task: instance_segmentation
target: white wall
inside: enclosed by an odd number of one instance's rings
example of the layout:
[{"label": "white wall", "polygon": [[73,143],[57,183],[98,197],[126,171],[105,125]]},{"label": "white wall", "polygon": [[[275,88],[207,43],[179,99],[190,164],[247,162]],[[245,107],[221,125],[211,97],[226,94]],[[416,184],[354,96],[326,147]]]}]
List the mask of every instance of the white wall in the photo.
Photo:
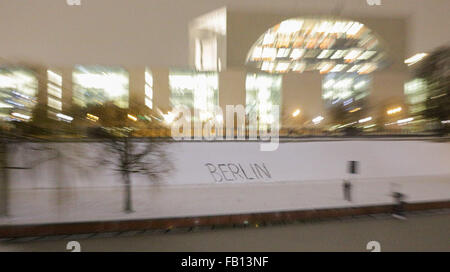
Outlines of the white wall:
[{"label": "white wall", "polygon": [[[244,177],[241,170],[240,177],[229,172],[225,173],[226,177],[235,181],[224,181],[218,183],[243,183],[292,181],[337,180],[347,177],[346,170],[347,161],[352,160],[360,161],[361,168],[358,178],[373,178],[446,175],[450,174],[450,143],[444,143],[421,141],[412,141],[355,140],[351,141],[328,141],[280,143],[279,150],[272,152],[259,152],[259,143],[253,142],[180,142],[167,144],[167,154],[171,158],[174,168],[159,184],[166,185],[204,184],[213,186],[217,183],[205,164],[210,163],[214,165],[232,163],[236,165],[241,164],[248,177],[254,175],[248,165],[256,163],[260,166],[264,165],[270,173],[270,179],[262,174],[261,177],[250,180]],[[12,188],[98,187],[121,186],[119,175],[110,168],[98,164],[99,158],[107,156],[102,145],[94,143],[60,143],[53,145],[60,149],[63,156],[55,160],[46,160],[50,153],[15,149],[10,165],[17,167],[37,165],[28,170],[10,170]],[[133,180],[135,185],[146,185],[150,183],[146,176],[134,175]],[[227,166],[222,166],[223,171],[231,171]]]}]

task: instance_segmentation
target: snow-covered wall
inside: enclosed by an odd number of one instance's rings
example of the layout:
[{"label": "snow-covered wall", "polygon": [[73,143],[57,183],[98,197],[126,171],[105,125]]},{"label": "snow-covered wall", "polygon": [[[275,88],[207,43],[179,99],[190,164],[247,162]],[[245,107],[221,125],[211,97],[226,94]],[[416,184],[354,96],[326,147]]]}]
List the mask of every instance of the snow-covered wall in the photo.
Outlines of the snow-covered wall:
[{"label": "snow-covered wall", "polygon": [[[257,142],[178,142],[165,144],[166,152],[174,167],[158,185],[180,185],[201,184],[213,186],[217,184],[274,182],[289,181],[340,180],[347,177],[347,161],[354,160],[360,162],[358,178],[375,178],[444,175],[450,174],[450,142],[367,140],[352,140],[350,141],[332,141],[290,142],[280,143],[278,150],[271,152],[261,152]],[[36,151],[35,148],[23,147],[13,149],[10,166],[29,169],[10,169],[11,185],[13,189],[25,188],[88,187],[120,186],[120,175],[108,166],[99,165],[100,158],[108,156],[104,151],[105,147],[99,143],[55,143],[50,147],[59,149],[61,154],[57,159],[51,159],[52,155],[51,151]],[[133,175],[132,179],[135,185],[152,184],[147,176]]]}]

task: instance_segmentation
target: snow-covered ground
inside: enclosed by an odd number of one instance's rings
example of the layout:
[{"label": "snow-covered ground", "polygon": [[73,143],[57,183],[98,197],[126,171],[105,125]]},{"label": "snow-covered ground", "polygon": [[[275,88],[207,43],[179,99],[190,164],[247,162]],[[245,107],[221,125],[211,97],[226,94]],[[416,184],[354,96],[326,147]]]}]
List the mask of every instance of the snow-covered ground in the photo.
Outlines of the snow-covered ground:
[{"label": "snow-covered ground", "polygon": [[247,184],[163,186],[134,186],[133,195],[134,213],[128,214],[122,212],[123,192],[119,187],[62,189],[15,189],[11,195],[11,217],[0,219],[0,224],[22,224],[52,222],[66,222],[100,220],[117,220],[147,218],[182,217],[187,216],[228,214],[305,209],[328,208],[385,204],[392,203],[391,190],[395,188],[405,193],[409,202],[416,202],[450,200],[450,175],[446,176],[427,176],[353,180],[353,202],[348,202],[343,199],[341,180],[314,181]]}]

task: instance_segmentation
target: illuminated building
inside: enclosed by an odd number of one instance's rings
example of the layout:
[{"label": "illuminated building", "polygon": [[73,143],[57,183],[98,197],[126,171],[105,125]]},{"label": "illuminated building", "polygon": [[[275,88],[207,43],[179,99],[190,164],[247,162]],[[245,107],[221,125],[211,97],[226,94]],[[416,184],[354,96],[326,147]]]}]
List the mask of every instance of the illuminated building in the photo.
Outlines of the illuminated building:
[{"label": "illuminated building", "polygon": [[[399,101],[398,106],[407,99],[420,100],[422,96],[410,96],[411,88],[404,84],[412,78],[410,69],[420,63],[421,57],[443,43],[440,31],[425,33],[424,29],[440,29],[448,20],[434,15],[445,10],[448,4],[436,4],[432,9],[423,7],[423,1],[415,0],[383,4],[387,7],[381,12],[376,7],[346,6],[339,12],[318,1],[304,6],[285,3],[269,3],[265,6],[248,4],[244,9],[242,1],[233,0],[228,8],[212,4],[207,9],[195,0],[192,4],[181,4],[185,12],[184,16],[171,16],[172,9],[164,9],[148,3],[140,3],[142,10],[148,11],[153,17],[138,13],[123,13],[124,19],[119,22],[115,16],[102,12],[98,6],[85,7],[91,11],[82,22],[83,26],[67,31],[57,27],[60,23],[75,25],[80,24],[65,7],[55,7],[57,16],[44,20],[25,15],[23,20],[39,29],[48,29],[52,34],[53,42],[42,44],[37,39],[28,44],[6,39],[2,44],[3,56],[8,60],[26,51],[29,58],[41,61],[46,75],[48,70],[61,76],[63,84],[41,83],[41,77],[37,78],[37,90],[45,94],[33,94],[55,112],[65,114],[72,104],[83,106],[111,101],[138,118],[160,111],[166,114],[176,105],[184,105],[201,111],[203,120],[212,114],[212,106],[246,105],[248,113],[252,111],[264,112],[264,108],[277,104],[281,106],[280,116],[282,125],[286,118],[312,122],[317,116],[324,116],[319,126],[327,126],[327,107],[337,100],[350,111],[357,112],[367,110],[358,104],[362,97],[368,101],[369,115],[375,117],[375,108],[385,101]],[[276,78],[270,92],[270,100],[263,90],[259,98],[256,92],[267,87],[248,88],[248,80],[256,75],[257,85],[264,85],[264,78]],[[30,38],[26,29],[5,30],[4,37],[17,35]],[[107,4],[125,10],[134,5],[122,3]],[[302,112],[294,118],[291,113],[300,108]],[[173,79],[183,75],[187,81]],[[207,83],[200,85],[201,78],[206,78]],[[38,13],[44,7],[36,7]],[[161,18],[170,18],[163,23]]]},{"label": "illuminated building", "polygon": [[37,77],[29,70],[18,68],[13,68],[0,68],[0,118],[5,120],[28,121],[32,120],[32,112],[37,103],[38,85]]}]

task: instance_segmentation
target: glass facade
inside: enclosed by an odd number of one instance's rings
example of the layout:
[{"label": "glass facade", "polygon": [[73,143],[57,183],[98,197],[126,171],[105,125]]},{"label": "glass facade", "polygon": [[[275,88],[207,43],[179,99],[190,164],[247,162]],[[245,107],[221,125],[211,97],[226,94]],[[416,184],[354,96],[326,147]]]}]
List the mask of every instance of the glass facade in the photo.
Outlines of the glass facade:
[{"label": "glass facade", "polygon": [[279,120],[280,116],[276,116],[272,109],[274,105],[280,106],[280,112],[281,110],[281,95],[282,77],[278,75],[258,74],[248,74],[246,78],[246,114],[256,116],[260,128],[264,128],[272,124],[275,120]]},{"label": "glass facade", "polygon": [[386,55],[380,42],[371,30],[363,24],[355,21],[351,21],[328,19],[298,18],[292,18],[284,21],[267,30],[256,42],[247,55],[247,64],[269,73],[284,73],[290,71],[298,72],[309,71],[318,71],[322,74],[333,72],[345,72],[363,74],[368,74],[385,66],[387,61]]},{"label": "glass facade", "polygon": [[30,121],[32,118],[32,111],[37,103],[38,81],[34,73],[28,70],[20,68],[0,68],[0,118],[7,120],[26,121]]},{"label": "glass facade", "polygon": [[360,75],[356,73],[330,73],[325,75],[322,82],[322,96],[327,106],[336,106],[341,105],[349,110],[359,106],[357,102],[368,96],[370,92],[371,78],[369,75]]},{"label": "glass facade", "polygon": [[74,103],[85,108],[89,105],[101,105],[107,102],[112,102],[120,108],[128,108],[129,102],[129,78],[128,73],[125,69],[117,68],[94,66],[76,66],[73,71],[73,99]]},{"label": "glass facade", "polygon": [[172,107],[183,106],[187,107],[192,110],[195,110],[199,112],[199,117],[201,121],[207,121],[215,116],[215,110],[219,103],[218,74],[213,72],[209,73],[184,71],[170,71],[169,76],[169,85],[171,93],[170,100]]},{"label": "glass facade", "polygon": [[419,114],[426,109],[425,103],[427,98],[427,84],[424,79],[416,78],[404,84],[404,91],[406,98],[407,102],[409,105],[409,109],[412,114]]}]

